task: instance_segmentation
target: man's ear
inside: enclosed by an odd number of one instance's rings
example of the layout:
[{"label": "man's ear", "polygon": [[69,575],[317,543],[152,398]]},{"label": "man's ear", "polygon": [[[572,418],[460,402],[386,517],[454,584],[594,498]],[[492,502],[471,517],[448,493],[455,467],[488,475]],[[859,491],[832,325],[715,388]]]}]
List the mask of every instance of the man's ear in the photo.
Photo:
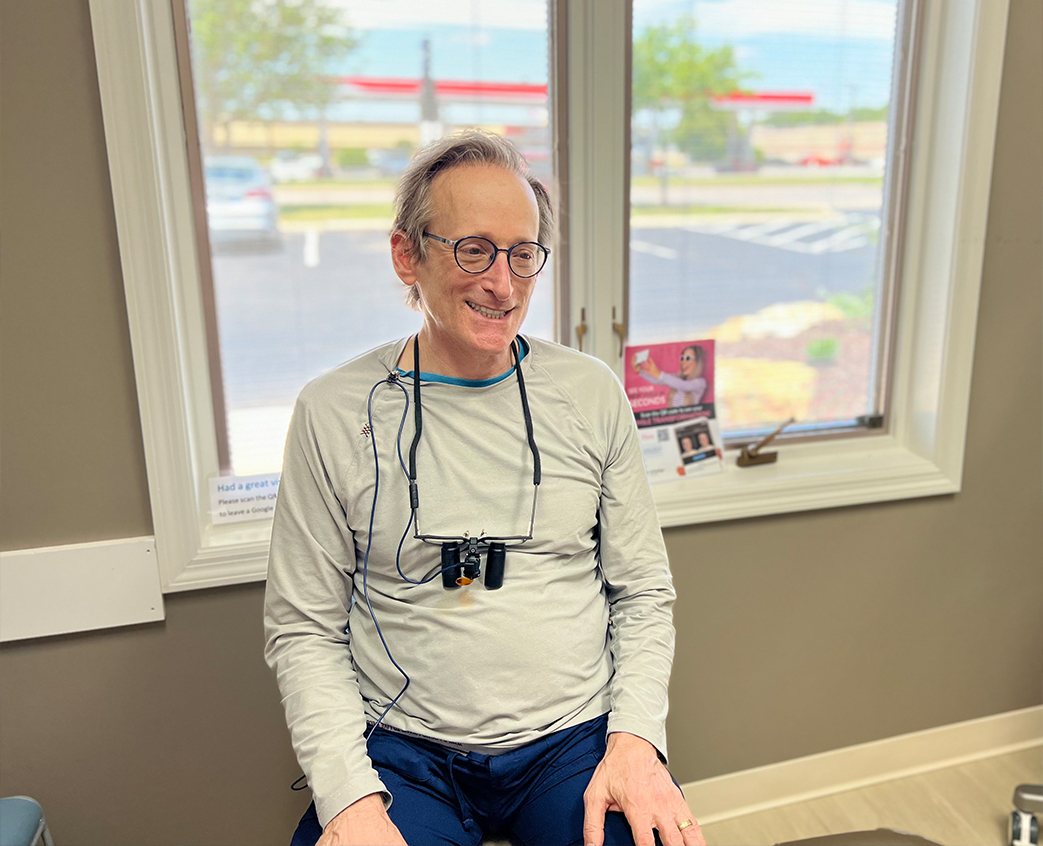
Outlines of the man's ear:
[{"label": "man's ear", "polygon": [[406,234],[401,231],[394,231],[391,236],[391,253],[393,265],[396,273],[403,283],[407,285],[413,285],[417,281],[418,267],[420,259]]}]

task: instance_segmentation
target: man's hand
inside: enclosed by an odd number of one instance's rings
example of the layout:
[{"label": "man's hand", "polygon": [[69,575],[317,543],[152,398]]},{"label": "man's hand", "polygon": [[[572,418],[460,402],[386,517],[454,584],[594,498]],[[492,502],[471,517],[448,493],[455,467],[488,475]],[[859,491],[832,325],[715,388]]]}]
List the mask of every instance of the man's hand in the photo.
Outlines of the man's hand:
[{"label": "man's hand", "polygon": [[[707,846],[701,830],[678,787],[673,783],[666,768],[659,760],[655,748],[642,738],[622,732],[610,734],[605,755],[596,769],[584,794],[585,815],[583,831],[585,846],[603,846],[605,815],[607,811],[620,811],[624,813],[630,826],[637,846],[654,846],[652,827],[658,830],[663,846]],[[689,820],[691,825],[679,827]]]},{"label": "man's hand", "polygon": [[406,842],[386,812],[382,796],[378,792],[361,798],[343,810],[328,823],[315,846],[408,846]]}]

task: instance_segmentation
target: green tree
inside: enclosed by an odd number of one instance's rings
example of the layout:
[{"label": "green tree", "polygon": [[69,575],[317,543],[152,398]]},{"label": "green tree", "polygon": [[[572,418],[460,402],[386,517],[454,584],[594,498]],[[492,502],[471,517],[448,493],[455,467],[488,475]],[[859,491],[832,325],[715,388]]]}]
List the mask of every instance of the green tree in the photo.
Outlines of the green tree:
[{"label": "green tree", "polygon": [[190,0],[191,42],[195,82],[204,142],[211,150],[217,146],[217,129],[237,120],[273,120],[286,112],[287,107],[324,123],[327,110],[336,97],[336,84],[330,75],[358,44],[339,9],[328,7],[323,0]]},{"label": "green tree", "polygon": [[875,122],[886,121],[888,117],[888,105],[878,107],[857,107],[845,113],[836,112],[825,109],[808,111],[778,112],[770,115],[762,122],[766,125],[777,127],[786,127],[810,125],[834,125],[846,122]]},{"label": "green tree", "polygon": [[[660,138],[672,141],[693,158],[704,160],[719,160],[728,153],[729,142],[739,134],[735,113],[713,109],[711,97],[741,90],[742,83],[749,75],[738,68],[732,47],[706,48],[696,41],[696,21],[689,15],[670,23],[646,28],[633,42],[633,109],[650,109]],[[677,110],[680,114],[679,122],[666,133],[658,127],[665,110]]]}]

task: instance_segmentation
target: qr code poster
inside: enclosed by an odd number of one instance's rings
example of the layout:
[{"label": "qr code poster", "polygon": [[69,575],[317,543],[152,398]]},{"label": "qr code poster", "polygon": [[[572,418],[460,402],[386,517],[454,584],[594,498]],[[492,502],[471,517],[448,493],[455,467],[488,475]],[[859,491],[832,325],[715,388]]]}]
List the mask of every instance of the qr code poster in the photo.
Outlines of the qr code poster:
[{"label": "qr code poster", "polygon": [[656,482],[720,472],[723,467],[723,444],[715,414],[714,381],[714,341],[700,340],[630,346],[626,348],[624,386],[638,425],[645,466],[651,481]]}]

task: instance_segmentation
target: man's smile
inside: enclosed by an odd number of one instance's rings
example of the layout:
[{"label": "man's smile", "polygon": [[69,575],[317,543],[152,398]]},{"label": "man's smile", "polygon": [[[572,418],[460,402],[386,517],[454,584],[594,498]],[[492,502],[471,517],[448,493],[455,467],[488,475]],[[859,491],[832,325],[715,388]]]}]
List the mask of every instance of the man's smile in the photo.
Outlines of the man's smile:
[{"label": "man's smile", "polygon": [[492,319],[501,319],[514,309],[502,310],[494,310],[477,304],[470,301],[466,301],[467,305],[474,311],[485,317]]}]

